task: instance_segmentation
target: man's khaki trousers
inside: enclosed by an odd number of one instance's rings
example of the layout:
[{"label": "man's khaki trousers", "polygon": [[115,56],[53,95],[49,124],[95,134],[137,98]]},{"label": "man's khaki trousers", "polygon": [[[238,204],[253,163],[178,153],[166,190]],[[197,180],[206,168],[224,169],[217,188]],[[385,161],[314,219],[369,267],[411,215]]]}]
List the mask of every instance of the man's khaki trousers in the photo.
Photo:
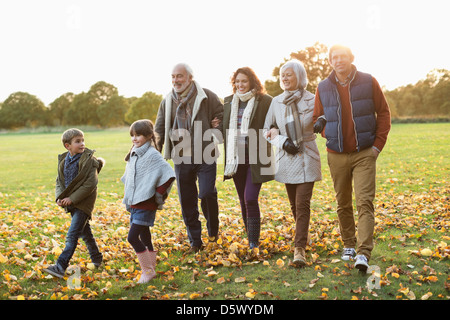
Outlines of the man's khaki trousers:
[{"label": "man's khaki trousers", "polygon": [[[373,202],[375,197],[376,181],[376,158],[371,147],[358,152],[346,153],[336,153],[328,152],[328,163],[336,194],[337,210],[341,236],[344,243],[345,248],[356,248],[357,254],[365,255],[369,261],[373,247],[373,236],[375,223]],[[358,216],[357,227],[357,238],[356,233],[355,218],[353,213],[352,190],[352,180],[354,183],[354,187],[356,206]]]}]

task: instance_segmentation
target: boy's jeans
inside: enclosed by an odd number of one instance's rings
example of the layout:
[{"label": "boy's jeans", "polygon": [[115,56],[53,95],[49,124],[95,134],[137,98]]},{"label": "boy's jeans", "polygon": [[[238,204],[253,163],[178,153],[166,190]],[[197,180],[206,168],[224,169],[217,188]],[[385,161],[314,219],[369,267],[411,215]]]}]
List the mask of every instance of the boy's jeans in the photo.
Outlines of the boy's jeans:
[{"label": "boy's jeans", "polygon": [[72,217],[71,224],[68,231],[64,250],[59,257],[57,263],[63,270],[67,269],[69,262],[72,257],[74,253],[78,243],[78,239],[81,237],[84,241],[88,249],[91,259],[93,263],[101,263],[102,259],[102,255],[99,251],[98,247],[92,233],[91,228],[89,222],[89,216],[82,211],[75,208],[70,210]]}]

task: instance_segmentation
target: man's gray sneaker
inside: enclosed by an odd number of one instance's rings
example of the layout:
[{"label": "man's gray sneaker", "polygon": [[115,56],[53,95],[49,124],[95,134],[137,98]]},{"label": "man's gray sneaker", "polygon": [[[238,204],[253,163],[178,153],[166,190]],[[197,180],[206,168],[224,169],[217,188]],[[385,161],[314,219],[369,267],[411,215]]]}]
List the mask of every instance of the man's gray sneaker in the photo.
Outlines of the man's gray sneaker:
[{"label": "man's gray sneaker", "polygon": [[369,266],[368,264],[368,260],[367,260],[366,256],[362,255],[357,255],[356,257],[355,268],[359,269],[359,271],[366,273]]},{"label": "man's gray sneaker", "polygon": [[341,259],[346,261],[353,260],[355,258],[356,254],[356,252],[354,248],[344,248],[344,250],[341,256]]}]

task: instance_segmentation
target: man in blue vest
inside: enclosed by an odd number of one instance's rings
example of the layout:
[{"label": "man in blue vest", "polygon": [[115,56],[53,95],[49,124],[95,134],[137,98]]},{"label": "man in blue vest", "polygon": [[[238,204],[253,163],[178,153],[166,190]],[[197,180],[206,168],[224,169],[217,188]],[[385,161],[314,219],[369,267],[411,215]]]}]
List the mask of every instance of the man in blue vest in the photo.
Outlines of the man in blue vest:
[{"label": "man in blue vest", "polygon": [[[366,273],[373,248],[373,235],[375,223],[374,208],[373,202],[375,197],[376,181],[376,161],[386,142],[391,125],[389,107],[381,88],[376,79],[369,74],[358,71],[353,64],[354,56],[349,48],[339,45],[334,45],[329,52],[329,61],[333,69],[329,77],[320,83],[316,93],[314,115],[314,132],[321,133],[326,138],[327,154],[328,162],[336,193],[337,211],[341,236],[344,243],[343,260],[355,260],[355,267],[361,271]],[[353,212],[352,191],[354,183],[355,198],[358,215],[358,235],[356,238],[356,226]]]}]

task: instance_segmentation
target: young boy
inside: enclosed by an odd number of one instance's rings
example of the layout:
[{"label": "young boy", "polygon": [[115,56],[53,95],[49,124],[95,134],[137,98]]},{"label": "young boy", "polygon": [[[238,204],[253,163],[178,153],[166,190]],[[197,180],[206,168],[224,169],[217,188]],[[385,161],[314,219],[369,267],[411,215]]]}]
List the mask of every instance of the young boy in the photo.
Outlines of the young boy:
[{"label": "young boy", "polygon": [[65,131],[62,136],[62,141],[64,146],[68,151],[58,156],[58,175],[56,181],[56,203],[60,206],[64,208],[66,212],[70,212],[72,217],[71,224],[67,234],[65,248],[59,257],[55,265],[52,265],[42,270],[62,279],[77,246],[78,240],[81,237],[86,244],[92,261],[96,267],[100,266],[102,259],[102,254],[100,253],[89,224],[97,195],[98,174],[104,164],[104,159],[93,157],[94,151],[85,147],[84,139],[84,135],[81,130],[73,128]]}]

